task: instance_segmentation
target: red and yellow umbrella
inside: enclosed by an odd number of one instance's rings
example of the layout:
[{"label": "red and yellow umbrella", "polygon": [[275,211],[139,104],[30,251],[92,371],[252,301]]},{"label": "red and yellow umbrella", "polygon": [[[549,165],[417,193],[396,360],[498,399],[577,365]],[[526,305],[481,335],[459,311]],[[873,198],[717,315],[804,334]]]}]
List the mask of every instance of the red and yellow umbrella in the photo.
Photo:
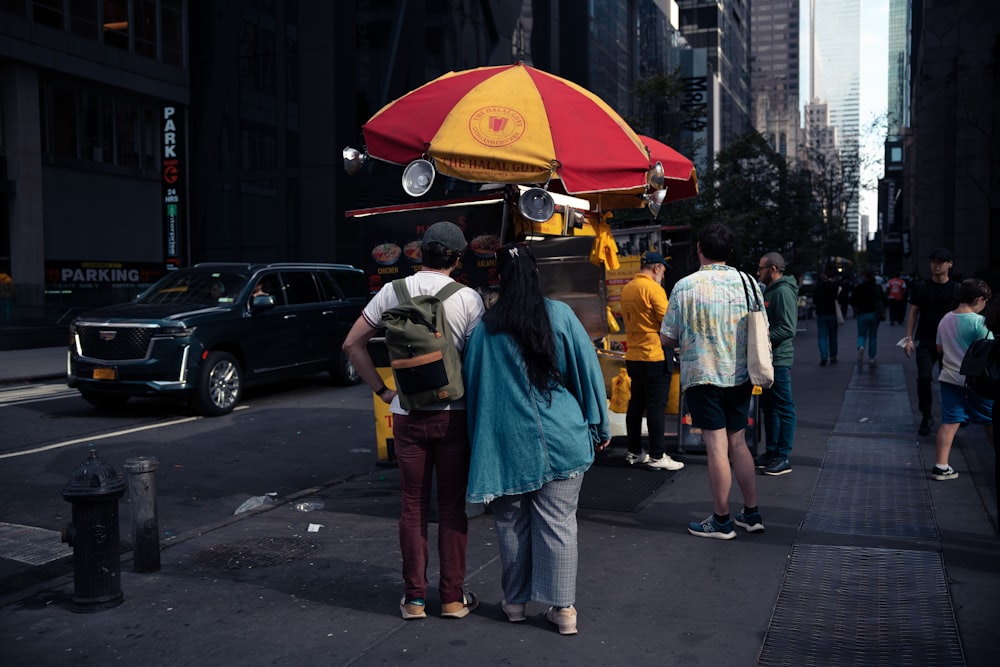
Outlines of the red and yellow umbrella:
[{"label": "red and yellow umbrella", "polygon": [[[658,161],[662,166],[664,174],[664,186],[666,193],[662,204],[695,197],[698,193],[698,185],[696,171],[693,162],[666,144],[645,135],[639,135],[640,139],[649,150],[650,162],[655,165]],[[647,190],[643,186],[614,192],[605,192],[581,195],[592,202],[594,206],[600,210],[639,208],[646,204],[643,195]]]},{"label": "red and yellow umbrella", "polygon": [[439,172],[466,181],[484,183],[541,183],[553,178],[561,180],[566,193],[643,190],[651,163],[644,143],[615,111],[594,94],[569,81],[520,63],[508,66],[486,67],[445,74],[381,108],[362,128],[369,156],[400,165],[429,156]]}]

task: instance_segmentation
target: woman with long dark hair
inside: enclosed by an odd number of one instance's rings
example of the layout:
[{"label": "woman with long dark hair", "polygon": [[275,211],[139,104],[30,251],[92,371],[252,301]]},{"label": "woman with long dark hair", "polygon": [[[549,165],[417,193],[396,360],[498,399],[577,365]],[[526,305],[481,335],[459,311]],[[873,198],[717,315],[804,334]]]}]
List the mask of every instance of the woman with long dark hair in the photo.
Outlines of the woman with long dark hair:
[{"label": "woman with long dark hair", "polygon": [[592,341],[572,310],[561,302],[543,298],[535,259],[526,244],[511,244],[498,250],[499,297],[468,340],[463,364],[471,446],[471,460],[467,500],[492,504],[502,563],[503,610],[511,622],[525,621],[525,605],[529,600],[550,605],[545,617],[563,634],[577,633],[576,584],[578,557],[576,512],[583,476],[593,462],[595,450],[606,448],[610,438],[605,384]]}]

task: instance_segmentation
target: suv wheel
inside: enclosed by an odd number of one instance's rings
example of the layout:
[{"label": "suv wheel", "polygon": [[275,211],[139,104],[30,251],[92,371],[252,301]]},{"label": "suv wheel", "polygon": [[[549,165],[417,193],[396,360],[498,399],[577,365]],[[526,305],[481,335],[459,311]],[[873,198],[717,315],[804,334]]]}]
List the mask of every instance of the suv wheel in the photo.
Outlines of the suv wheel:
[{"label": "suv wheel", "polygon": [[224,352],[211,352],[207,356],[201,370],[195,399],[197,408],[203,415],[216,416],[227,414],[232,411],[240,399],[242,391],[242,373],[239,363],[231,354]]},{"label": "suv wheel", "polygon": [[359,384],[361,379],[345,351],[341,350],[338,357],[338,360],[330,371],[333,380],[336,384],[346,386]]},{"label": "suv wheel", "polygon": [[101,409],[117,409],[123,407],[130,397],[124,394],[118,394],[80,390],[81,397],[92,405]]}]

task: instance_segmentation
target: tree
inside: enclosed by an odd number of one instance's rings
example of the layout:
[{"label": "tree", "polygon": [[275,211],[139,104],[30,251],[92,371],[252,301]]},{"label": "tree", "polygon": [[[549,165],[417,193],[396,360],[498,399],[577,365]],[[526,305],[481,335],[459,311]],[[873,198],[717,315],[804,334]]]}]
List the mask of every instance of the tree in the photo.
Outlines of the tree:
[{"label": "tree", "polygon": [[671,72],[655,74],[635,81],[631,87],[636,110],[636,114],[625,121],[637,132],[660,140],[686,156],[694,155],[698,147],[693,140],[692,130],[705,124],[706,109],[702,106],[684,104],[685,82],[679,68]]},{"label": "tree", "polygon": [[819,222],[819,215],[813,201],[810,181],[805,173],[796,169],[790,169],[782,156],[774,151],[763,136],[758,133],[750,133],[738,138],[717,155],[714,167],[700,178],[701,192],[696,200],[674,204],[671,213],[672,220],[683,220],[696,227],[711,221],[724,221],[732,227],[736,236],[736,252],[731,262],[735,265],[748,267],[768,251],[778,251],[786,258],[791,274],[814,269],[819,259],[812,235]]}]

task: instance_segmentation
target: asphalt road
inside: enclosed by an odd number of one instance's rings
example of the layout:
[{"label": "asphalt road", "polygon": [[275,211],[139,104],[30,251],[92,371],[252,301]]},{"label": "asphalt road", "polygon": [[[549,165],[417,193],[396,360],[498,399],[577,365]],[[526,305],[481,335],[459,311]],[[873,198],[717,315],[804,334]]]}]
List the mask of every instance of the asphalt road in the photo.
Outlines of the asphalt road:
[{"label": "asphalt road", "polygon": [[[4,470],[0,493],[0,521],[60,531],[71,519],[71,506],[60,494],[75,470],[86,460],[92,447],[102,459],[123,473],[126,459],[140,456],[153,457],[160,463],[155,475],[161,539],[226,518],[248,498],[273,493],[284,496],[326,481],[370,471],[376,462],[376,445],[371,435],[371,396],[365,386],[335,387],[324,373],[308,379],[251,389],[233,414],[207,419],[185,411],[166,401],[133,399],[121,410],[106,412],[93,407],[60,382],[6,387],[0,393],[0,470]],[[128,539],[131,522],[127,491],[120,504],[122,539]]]}]

